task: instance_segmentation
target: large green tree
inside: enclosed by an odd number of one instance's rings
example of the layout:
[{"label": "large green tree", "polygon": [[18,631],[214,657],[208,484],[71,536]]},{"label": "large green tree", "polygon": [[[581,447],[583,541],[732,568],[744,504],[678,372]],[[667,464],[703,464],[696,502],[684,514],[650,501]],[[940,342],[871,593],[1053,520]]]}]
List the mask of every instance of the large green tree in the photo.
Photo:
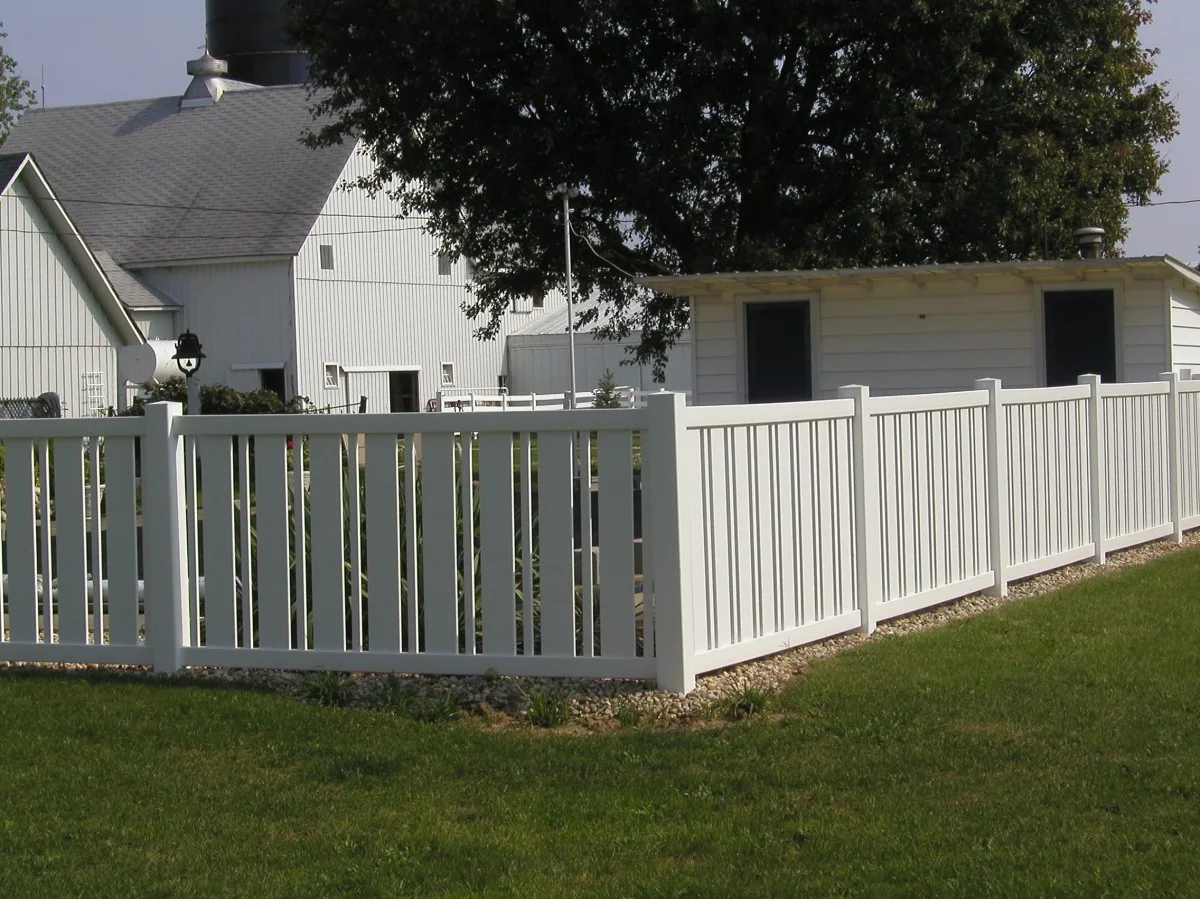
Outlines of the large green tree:
[{"label": "large green tree", "polygon": [[[562,227],[547,191],[562,182],[575,186],[575,273],[582,289],[624,310],[638,291],[626,275],[1061,257],[1073,254],[1072,229],[1100,224],[1118,245],[1126,233],[1126,203],[1147,201],[1166,168],[1159,147],[1176,132],[1177,114],[1153,76],[1153,53],[1140,45],[1138,29],[1150,16],[1144,0],[523,0],[290,0],[293,35],[310,54],[315,111],[326,118],[311,137],[317,144],[361,137],[374,152],[377,168],[364,186],[391,192],[428,223],[447,249],[476,261],[473,301],[468,308],[488,333],[516,296],[562,285]],[[656,294],[636,322],[618,313],[615,328],[644,327],[643,354],[656,356],[685,323],[679,302]]]},{"label": "large green tree", "polygon": [[[22,111],[36,103],[36,94],[32,91],[28,81],[16,75],[15,71],[16,65],[15,60],[6,54],[0,45],[0,145]],[[3,30],[3,23],[0,21],[0,40],[8,36]]]}]

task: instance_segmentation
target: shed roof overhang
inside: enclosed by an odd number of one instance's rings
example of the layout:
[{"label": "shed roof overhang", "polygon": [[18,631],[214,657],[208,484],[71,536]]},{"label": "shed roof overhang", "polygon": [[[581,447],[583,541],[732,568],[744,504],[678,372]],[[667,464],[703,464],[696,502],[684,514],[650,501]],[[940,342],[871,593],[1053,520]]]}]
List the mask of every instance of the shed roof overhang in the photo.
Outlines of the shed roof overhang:
[{"label": "shed roof overhang", "polygon": [[890,282],[905,282],[920,285],[960,281],[975,287],[981,279],[995,277],[1016,277],[1030,283],[1074,283],[1130,276],[1139,279],[1181,279],[1188,288],[1200,293],[1200,272],[1169,256],[1042,261],[1027,261],[816,270],[710,273],[639,278],[639,284],[663,293],[684,297],[738,293],[774,294],[819,291],[823,288],[843,284],[873,286]]}]

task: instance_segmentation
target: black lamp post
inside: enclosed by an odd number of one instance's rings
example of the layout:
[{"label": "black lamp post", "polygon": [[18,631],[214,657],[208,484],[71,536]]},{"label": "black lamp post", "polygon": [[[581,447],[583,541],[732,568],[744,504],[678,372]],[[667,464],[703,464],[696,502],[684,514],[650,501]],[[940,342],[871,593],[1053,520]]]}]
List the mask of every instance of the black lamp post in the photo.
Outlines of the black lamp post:
[{"label": "black lamp post", "polygon": [[197,335],[190,331],[186,331],[176,340],[176,351],[173,357],[180,371],[187,379],[188,414],[199,414],[200,407],[198,386],[193,377],[198,371],[206,354],[202,351],[202,346]]}]

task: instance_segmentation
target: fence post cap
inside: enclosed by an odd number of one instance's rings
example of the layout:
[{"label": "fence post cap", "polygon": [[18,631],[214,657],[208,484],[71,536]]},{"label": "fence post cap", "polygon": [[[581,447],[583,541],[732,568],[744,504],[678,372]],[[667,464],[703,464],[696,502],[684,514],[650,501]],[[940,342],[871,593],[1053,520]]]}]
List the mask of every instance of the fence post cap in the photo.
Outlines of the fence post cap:
[{"label": "fence post cap", "polygon": [[1082,374],[1078,376],[1077,383],[1081,385],[1099,385],[1102,380],[1100,375],[1096,374]]}]

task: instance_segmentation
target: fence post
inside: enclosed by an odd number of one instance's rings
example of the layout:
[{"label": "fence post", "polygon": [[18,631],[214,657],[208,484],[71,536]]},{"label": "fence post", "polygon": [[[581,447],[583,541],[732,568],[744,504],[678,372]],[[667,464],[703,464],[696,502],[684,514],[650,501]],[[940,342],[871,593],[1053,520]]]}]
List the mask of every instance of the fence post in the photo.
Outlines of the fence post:
[{"label": "fence post", "polygon": [[1175,542],[1183,543],[1182,511],[1181,462],[1181,441],[1179,416],[1181,374],[1173,372],[1165,372],[1160,375],[1161,379],[1169,383],[1170,391],[1168,397],[1168,459],[1169,481],[1169,505]]},{"label": "fence post", "polygon": [[975,390],[988,391],[989,403],[986,410],[987,470],[990,552],[996,579],[993,587],[987,591],[988,595],[1003,597],[1008,593],[1008,545],[1009,509],[1006,501],[1008,490],[1008,431],[1001,390],[1002,384],[1000,379],[985,378],[974,381]]},{"label": "fence post", "polygon": [[1089,386],[1091,391],[1088,401],[1089,415],[1089,456],[1091,471],[1091,526],[1095,549],[1093,560],[1095,564],[1102,565],[1106,563],[1104,515],[1104,503],[1105,489],[1102,454],[1103,442],[1103,401],[1100,393],[1101,376],[1093,374],[1085,374],[1078,377],[1078,384]]},{"label": "fence post", "polygon": [[686,500],[696,489],[693,476],[696,463],[685,451],[686,429],[680,421],[685,399],[677,393],[652,397],[648,405],[649,423],[642,437],[650,475],[643,483],[650,492],[650,551],[652,555],[652,590],[658,688],[678,693],[687,693],[695,687],[694,639],[690,590],[685,591],[689,569],[688,544],[683,531],[690,521]]},{"label": "fence post", "polygon": [[182,414],[182,405],[177,403],[151,403],[146,408],[146,428],[141,457],[144,528],[144,565],[147,641],[153,648],[154,668],[159,671],[174,672],[182,668],[182,651],[190,631],[190,616],[184,559],[185,522],[183,473],[184,455],[183,440],[174,432],[176,421]]},{"label": "fence post", "polygon": [[840,397],[853,399],[855,409],[853,421],[854,511],[855,518],[857,577],[857,591],[860,609],[862,634],[872,634],[876,628],[881,581],[879,523],[875,513],[878,508],[878,461],[876,432],[867,406],[870,396],[870,388],[861,384],[841,387],[838,392]]}]

